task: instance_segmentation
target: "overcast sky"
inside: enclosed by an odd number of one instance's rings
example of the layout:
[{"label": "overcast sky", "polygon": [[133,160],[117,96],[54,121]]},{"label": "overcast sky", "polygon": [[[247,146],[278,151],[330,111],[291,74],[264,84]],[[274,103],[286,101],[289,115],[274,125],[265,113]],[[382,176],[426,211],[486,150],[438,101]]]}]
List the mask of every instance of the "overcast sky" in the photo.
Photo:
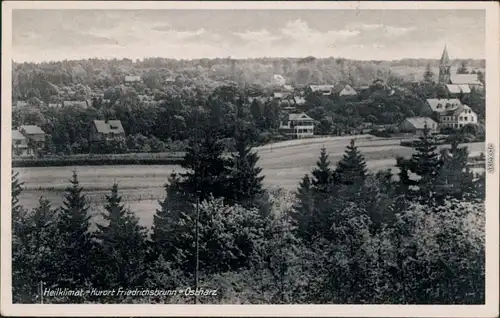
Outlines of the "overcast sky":
[{"label": "overcast sky", "polygon": [[259,57],[303,57],[311,55],[317,57],[341,57],[366,60],[389,60],[405,58],[439,58],[446,43],[451,58],[485,58],[485,16],[483,10],[181,10],[13,10],[13,59],[18,62],[25,61],[43,61],[88,58],[127,58],[162,57],[182,59],[228,57],[238,58]]}]

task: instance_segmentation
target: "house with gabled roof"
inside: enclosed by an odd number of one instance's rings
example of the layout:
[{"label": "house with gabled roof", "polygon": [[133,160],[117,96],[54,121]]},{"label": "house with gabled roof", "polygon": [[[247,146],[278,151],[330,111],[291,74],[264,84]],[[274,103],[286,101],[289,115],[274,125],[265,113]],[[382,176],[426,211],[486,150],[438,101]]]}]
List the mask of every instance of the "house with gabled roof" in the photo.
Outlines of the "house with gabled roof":
[{"label": "house with gabled roof", "polygon": [[37,125],[21,125],[18,129],[19,131],[26,139],[27,144],[29,148],[28,152],[35,153],[44,148],[45,144],[46,136],[45,132]]},{"label": "house with gabled roof", "polygon": [[347,84],[338,84],[337,86],[336,84],[333,90],[338,96],[343,97],[355,96],[358,95],[358,94],[354,88],[351,85]]},{"label": "house with gabled roof", "polygon": [[462,104],[459,107],[445,111],[440,114],[440,123],[441,127],[445,127],[459,129],[469,124],[478,125],[478,118],[476,113],[467,105]]},{"label": "house with gabled roof", "polygon": [[314,136],[314,120],[305,113],[290,113],[285,115],[282,119],[279,129],[280,132],[288,136],[295,138],[306,138]]},{"label": "house with gabled roof", "polygon": [[29,149],[27,138],[18,130],[12,130],[12,152],[13,156],[18,157],[26,156],[30,154],[31,152],[30,147]]},{"label": "house with gabled roof", "polygon": [[438,113],[442,113],[442,112],[457,108],[461,105],[462,105],[459,99],[455,98],[451,98],[453,99],[427,99],[426,101],[428,106],[430,107],[431,111]]},{"label": "house with gabled roof", "polygon": [[93,120],[91,124],[90,130],[89,141],[92,142],[104,142],[121,139],[124,139],[126,135],[124,129],[120,120]]}]

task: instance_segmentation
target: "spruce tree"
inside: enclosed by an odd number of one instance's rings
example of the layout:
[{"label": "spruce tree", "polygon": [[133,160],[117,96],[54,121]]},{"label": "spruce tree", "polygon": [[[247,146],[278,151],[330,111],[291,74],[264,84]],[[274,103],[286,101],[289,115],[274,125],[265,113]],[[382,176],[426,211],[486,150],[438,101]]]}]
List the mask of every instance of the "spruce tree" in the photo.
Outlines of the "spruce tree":
[{"label": "spruce tree", "polygon": [[426,69],[423,76],[424,82],[431,83],[435,82],[434,81],[434,73],[433,73],[429,62],[426,67]]},{"label": "spruce tree", "polygon": [[455,139],[452,143],[450,150],[446,150],[442,153],[441,158],[442,165],[436,180],[437,187],[436,192],[442,197],[451,196],[460,199],[465,195],[466,196],[470,195],[474,192],[473,175],[467,165],[468,161],[468,151],[466,147],[458,148],[458,140]]},{"label": "spruce tree", "polygon": [[251,144],[251,133],[246,129],[242,118],[238,117],[236,136],[235,152],[231,158],[231,173],[230,178],[232,187],[230,189],[232,193],[229,199],[235,203],[238,203],[245,207],[251,207],[256,203],[255,200],[263,194],[262,182],[265,176],[260,176],[262,170],[257,164],[259,157],[255,151],[252,151]]},{"label": "spruce tree", "polygon": [[115,183],[112,187],[110,194],[106,195],[105,212],[101,214],[106,223],[97,225],[98,229],[95,236],[99,240],[100,264],[99,282],[103,288],[111,288],[140,286],[142,275],[144,271],[145,243],[145,231],[144,227],[140,226],[138,218],[121,204],[121,197],[118,192],[118,185]]},{"label": "spruce tree", "polygon": [[437,150],[435,139],[431,134],[426,124],[425,123],[423,133],[420,137],[418,143],[415,147],[415,151],[410,160],[409,161],[409,170],[420,177],[417,184],[419,189],[417,194],[424,200],[431,197],[435,194],[435,181],[441,166],[441,160],[436,150]]},{"label": "spruce tree", "polygon": [[333,180],[333,172],[330,167],[330,162],[328,159],[328,155],[324,146],[321,150],[319,159],[316,164],[316,167],[312,171],[312,186],[314,190],[317,194],[327,194],[331,189],[332,184]]},{"label": "spruce tree", "polygon": [[200,202],[212,195],[215,197],[228,197],[228,189],[230,169],[230,161],[224,157],[224,146],[218,139],[219,135],[214,128],[210,128],[205,131],[205,134],[202,140],[193,140],[187,150],[181,166],[187,170],[186,172],[181,174],[181,180],[179,184],[186,192],[192,196],[193,202],[195,197],[198,196]]},{"label": "spruce tree", "polygon": [[363,183],[367,173],[366,163],[363,155],[359,151],[355,143],[354,139],[352,139],[347,147],[344,155],[342,159],[338,162],[337,167],[334,173],[335,180],[344,185],[351,185],[359,183]]},{"label": "spruce tree", "polygon": [[59,262],[60,287],[74,288],[79,287],[88,286],[93,274],[92,254],[93,250],[93,243],[91,233],[89,230],[90,222],[89,207],[87,197],[82,193],[83,189],[80,185],[75,171],[74,170],[72,179],[70,181],[71,185],[67,187],[64,197],[63,205],[60,209],[59,218],[57,226],[59,241],[58,253],[60,261]]},{"label": "spruce tree", "polygon": [[190,201],[191,197],[181,187],[180,179],[174,172],[169,179],[169,184],[165,185],[166,193],[166,198],[160,204],[160,209],[157,210],[153,220],[151,239],[156,257],[162,256],[165,260],[178,265],[185,261],[183,258],[183,250],[189,247],[191,243],[182,240],[181,235],[183,230],[182,225],[184,215],[193,216],[194,212],[194,207]]},{"label": "spruce tree", "polygon": [[13,226],[16,226],[17,223],[22,221],[23,209],[19,202],[19,197],[22,191],[22,187],[24,183],[19,180],[19,172],[14,173],[12,170],[11,177],[11,202],[12,218]]},{"label": "spruce tree", "polygon": [[55,269],[55,265],[60,261],[54,252],[57,244],[56,221],[57,217],[56,212],[52,208],[49,201],[41,197],[39,200],[39,205],[31,211],[26,213],[23,219],[22,228],[23,235],[13,239],[12,273],[13,295],[15,302],[37,302],[39,299],[39,290],[40,282],[43,282],[44,286],[49,288],[58,282],[59,276]]},{"label": "spruce tree", "polygon": [[305,174],[298,188],[296,196],[296,203],[291,213],[292,218],[294,219],[297,225],[298,235],[305,239],[309,240],[312,238],[314,230],[315,211],[314,192],[312,186],[311,181],[308,174]]}]

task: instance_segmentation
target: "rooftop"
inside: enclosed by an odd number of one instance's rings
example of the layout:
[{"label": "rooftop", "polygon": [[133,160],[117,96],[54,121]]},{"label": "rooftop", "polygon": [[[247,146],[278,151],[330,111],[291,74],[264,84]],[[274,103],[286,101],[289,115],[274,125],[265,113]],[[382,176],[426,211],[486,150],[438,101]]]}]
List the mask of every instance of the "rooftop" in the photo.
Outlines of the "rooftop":
[{"label": "rooftop", "polygon": [[431,124],[436,124],[436,122],[430,118],[428,117],[410,117],[405,120],[409,122],[417,129],[424,129],[426,123],[429,128]]},{"label": "rooftop", "polygon": [[112,132],[113,133],[118,134],[123,133],[125,132],[123,128],[122,124],[120,120],[107,120],[109,121],[101,120],[94,120],[93,122],[95,126],[98,133],[100,133],[107,134]]},{"label": "rooftop", "polygon": [[23,140],[27,139],[22,135],[22,133],[17,130],[12,130],[12,140]]},{"label": "rooftop", "polygon": [[435,112],[442,112],[446,110],[450,110],[453,108],[458,108],[461,104],[460,100],[456,98],[452,99],[427,99],[427,102],[431,109]]},{"label": "rooftop", "polygon": [[286,115],[289,117],[286,119],[291,120],[314,120],[306,114],[304,113],[291,113]]},{"label": "rooftop", "polygon": [[467,84],[478,85],[482,85],[482,84],[479,80],[477,74],[454,74],[450,76],[450,80],[452,84]]},{"label": "rooftop", "polygon": [[45,133],[39,126],[33,125],[23,125],[19,127],[20,132],[21,131],[23,131],[24,134],[30,135],[45,134]]}]

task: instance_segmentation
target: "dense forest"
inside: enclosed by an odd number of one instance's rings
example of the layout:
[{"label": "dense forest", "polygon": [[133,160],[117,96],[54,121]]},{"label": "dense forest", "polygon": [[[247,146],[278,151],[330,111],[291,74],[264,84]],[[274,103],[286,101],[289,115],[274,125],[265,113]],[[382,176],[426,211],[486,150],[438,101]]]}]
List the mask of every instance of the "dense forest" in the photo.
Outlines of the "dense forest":
[{"label": "dense forest", "polygon": [[[434,82],[436,76],[429,65],[424,66],[418,82],[409,81],[392,73],[389,62],[362,62],[334,59],[312,59],[300,61],[266,59],[243,61],[233,64],[225,60],[178,61],[161,59],[148,59],[136,62],[125,60],[100,60],[68,61],[43,64],[14,64],[13,82],[14,105],[21,99],[28,103],[28,107],[13,107],[13,128],[26,124],[39,125],[49,136],[42,154],[113,153],[180,151],[185,149],[190,137],[201,123],[212,122],[222,126],[228,149],[234,142],[234,118],[239,115],[253,131],[252,139],[256,145],[287,138],[278,131],[281,120],[286,113],[286,106],[294,106],[296,110],[305,112],[316,121],[315,135],[344,135],[359,132],[364,123],[396,126],[407,117],[432,115],[426,103],[427,98],[448,97],[445,89]],[[283,89],[272,81],[272,75],[278,72],[288,74],[287,80],[295,84],[303,76],[302,84],[317,83],[370,83],[358,90],[358,96],[348,98],[335,95],[325,96],[295,86],[295,90],[288,93],[292,96],[305,95],[305,104],[297,105],[290,101],[272,98],[272,92]],[[97,119],[120,119],[128,138],[106,146],[92,147],[88,139],[91,121]],[[485,110],[484,93],[475,91],[459,98],[479,115],[480,122],[484,122]],[[88,107],[75,106],[49,107],[49,104],[73,100],[88,100]],[[142,82],[124,85],[126,74],[141,74]],[[423,61],[415,60],[393,66],[420,67]],[[239,70],[249,78],[234,78]],[[258,76],[265,76],[265,80],[260,81]],[[330,71],[333,77],[327,77]]]},{"label": "dense forest", "polygon": [[63,206],[55,208],[44,198],[40,198],[39,206],[31,211],[24,209],[18,200],[23,183],[15,173],[12,177],[12,226],[13,298],[16,303],[40,303],[40,283],[44,288],[117,290],[138,288],[142,290],[216,289],[217,295],[201,296],[143,294],[139,296],[92,296],[44,297],[44,303],[194,303],[277,304],[482,304],[485,300],[485,213],[484,208],[485,176],[472,173],[467,167],[468,150],[454,141],[451,149],[437,152],[434,138],[426,129],[411,158],[397,158],[399,173],[395,179],[390,170],[372,173],[367,170],[364,157],[352,140],[341,160],[334,165],[329,160],[326,149],[322,149],[317,164],[310,174],[305,175],[294,196],[280,190],[272,191],[263,188],[257,156],[251,149],[245,121],[240,117],[235,123],[235,152],[228,157],[221,142],[224,131],[219,125],[200,126],[189,142],[183,164],[186,173],[172,174],[165,187],[166,195],[154,213],[153,227],[148,230],[139,226],[137,216],[121,203],[120,188],[115,184],[107,194],[103,221],[96,224],[75,172],[65,192]]}]

